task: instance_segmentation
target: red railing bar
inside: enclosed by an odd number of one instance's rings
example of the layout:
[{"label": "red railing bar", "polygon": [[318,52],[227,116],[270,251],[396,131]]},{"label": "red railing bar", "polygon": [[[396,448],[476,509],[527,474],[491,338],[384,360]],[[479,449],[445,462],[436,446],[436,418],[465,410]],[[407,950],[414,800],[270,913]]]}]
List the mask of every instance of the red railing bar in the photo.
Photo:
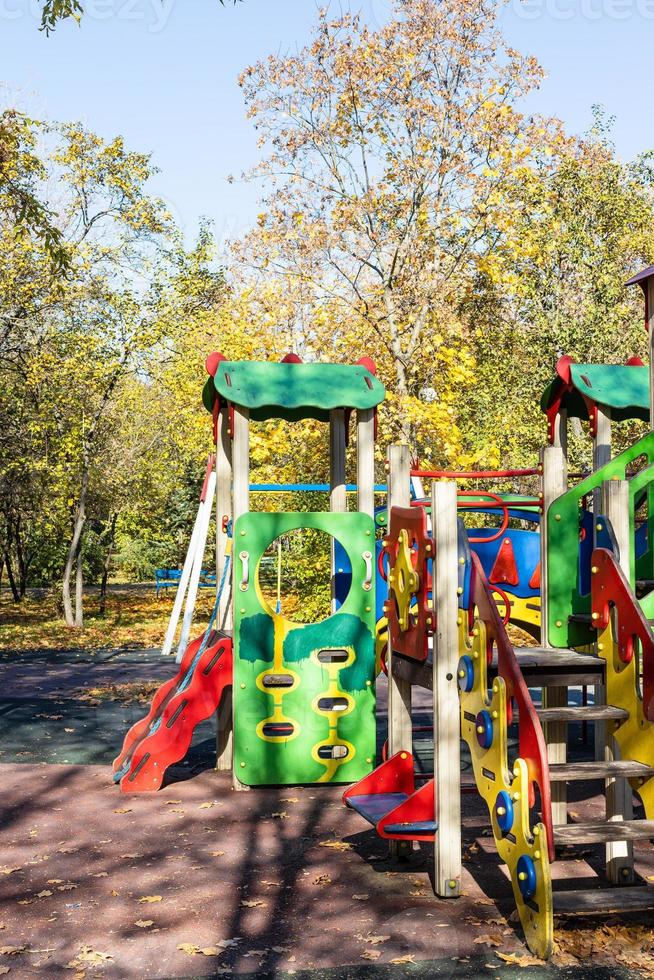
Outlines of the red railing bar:
[{"label": "red railing bar", "polygon": [[532,468],[530,469],[518,469],[494,471],[460,471],[430,470],[412,469],[410,475],[413,477],[420,477],[434,479],[444,478],[471,479],[499,479],[511,477],[541,475],[541,468]]}]

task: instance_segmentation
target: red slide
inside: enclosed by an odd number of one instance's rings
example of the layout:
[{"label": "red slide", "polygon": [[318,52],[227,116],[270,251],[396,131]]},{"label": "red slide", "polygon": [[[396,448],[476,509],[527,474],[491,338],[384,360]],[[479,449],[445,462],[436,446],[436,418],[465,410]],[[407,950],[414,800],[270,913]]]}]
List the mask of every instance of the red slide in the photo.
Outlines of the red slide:
[{"label": "red slide", "polygon": [[113,763],[114,782],[119,782],[123,792],[145,792],[158,790],[161,786],[166,769],[186,755],[196,726],[215,712],[225,692],[232,684],[232,640],[212,630],[206,640],[204,634],[188,646],[177,676],[161,686],[155,695],[148,715],[131,727],[125,737],[122,750]]}]

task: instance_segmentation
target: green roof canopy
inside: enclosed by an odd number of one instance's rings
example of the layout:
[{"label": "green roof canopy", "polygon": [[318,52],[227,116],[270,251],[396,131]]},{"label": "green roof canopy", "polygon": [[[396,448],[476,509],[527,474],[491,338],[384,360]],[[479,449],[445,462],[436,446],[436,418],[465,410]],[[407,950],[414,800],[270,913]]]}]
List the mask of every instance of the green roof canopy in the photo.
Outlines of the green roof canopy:
[{"label": "green roof canopy", "polygon": [[546,387],[541,400],[541,408],[547,412],[560,399],[560,407],[565,409],[570,417],[589,418],[587,401],[610,410],[612,418],[618,421],[633,419],[649,420],[649,367],[637,364],[617,365],[577,364],[563,357],[557,366],[557,377]]},{"label": "green roof canopy", "polygon": [[377,377],[363,364],[351,365],[316,363],[233,361],[221,360],[214,377],[209,379],[203,392],[203,401],[208,410],[212,409],[216,394],[224,401],[249,410],[252,420],[263,421],[273,418],[282,418],[292,422],[306,417],[328,422],[331,409],[373,409],[385,398],[385,389]]}]

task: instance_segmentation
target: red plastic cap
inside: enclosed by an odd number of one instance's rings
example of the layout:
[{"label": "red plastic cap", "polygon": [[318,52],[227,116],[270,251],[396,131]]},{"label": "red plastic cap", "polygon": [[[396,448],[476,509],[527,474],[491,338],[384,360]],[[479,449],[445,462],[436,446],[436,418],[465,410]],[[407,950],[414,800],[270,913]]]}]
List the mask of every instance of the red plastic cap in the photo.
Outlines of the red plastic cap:
[{"label": "red plastic cap", "polygon": [[282,359],[281,363],[290,363],[299,364],[303,363],[301,358],[297,354],[293,352],[289,352]]},{"label": "red plastic cap", "polygon": [[211,377],[215,377],[218,367],[221,362],[226,360],[226,357],[221,353],[217,352],[213,352],[205,359],[205,365],[207,372]]},{"label": "red plastic cap", "polygon": [[373,359],[367,356],[362,356],[356,363],[363,366],[372,374],[376,376],[377,372],[376,365]]}]

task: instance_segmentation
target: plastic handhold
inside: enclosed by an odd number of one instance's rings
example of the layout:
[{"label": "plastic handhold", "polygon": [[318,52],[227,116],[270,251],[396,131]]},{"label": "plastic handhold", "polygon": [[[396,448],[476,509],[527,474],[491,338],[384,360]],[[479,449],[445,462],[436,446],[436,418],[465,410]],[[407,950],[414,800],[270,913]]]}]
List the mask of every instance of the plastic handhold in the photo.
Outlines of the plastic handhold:
[{"label": "plastic handhold", "polygon": [[479,712],[476,718],[476,729],[477,741],[482,748],[487,749],[491,747],[493,740],[493,722],[490,713],[486,710]]},{"label": "plastic handhold", "polygon": [[468,655],[464,655],[459,661],[457,674],[458,678],[458,685],[460,690],[467,693],[471,691],[474,684],[474,665],[472,659]]},{"label": "plastic handhold", "polygon": [[498,826],[504,835],[511,831],[514,820],[514,809],[513,802],[509,793],[503,790],[498,794],[495,805],[495,815]]},{"label": "plastic handhold", "polygon": [[522,855],[518,861],[517,868],[518,886],[524,900],[529,901],[534,897],[537,887],[537,879],[535,866],[531,857],[527,855]]}]

